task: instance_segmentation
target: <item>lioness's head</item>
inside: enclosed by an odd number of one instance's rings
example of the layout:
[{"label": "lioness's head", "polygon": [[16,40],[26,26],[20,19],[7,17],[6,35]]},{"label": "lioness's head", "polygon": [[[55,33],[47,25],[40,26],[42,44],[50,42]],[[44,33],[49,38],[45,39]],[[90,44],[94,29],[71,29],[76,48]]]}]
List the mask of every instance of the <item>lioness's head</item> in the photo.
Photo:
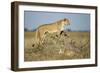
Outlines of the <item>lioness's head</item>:
[{"label": "lioness's head", "polygon": [[69,19],[65,18],[62,20],[62,21],[64,25],[70,25],[70,23]]}]

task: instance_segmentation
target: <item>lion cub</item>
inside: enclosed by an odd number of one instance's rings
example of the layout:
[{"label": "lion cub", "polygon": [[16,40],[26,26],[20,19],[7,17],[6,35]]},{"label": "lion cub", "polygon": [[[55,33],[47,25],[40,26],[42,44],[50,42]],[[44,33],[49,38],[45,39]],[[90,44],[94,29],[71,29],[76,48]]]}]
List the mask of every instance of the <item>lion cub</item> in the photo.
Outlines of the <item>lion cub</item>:
[{"label": "lion cub", "polygon": [[[70,23],[69,19],[64,18],[64,19],[59,20],[53,23],[47,24],[42,25],[37,28],[36,31],[35,40],[35,45],[36,43],[38,45],[43,43],[46,33],[52,33],[57,32],[58,34],[58,36],[63,29],[64,31],[64,26],[67,25],[71,24]],[[32,45],[33,47],[34,45],[34,44]]]}]

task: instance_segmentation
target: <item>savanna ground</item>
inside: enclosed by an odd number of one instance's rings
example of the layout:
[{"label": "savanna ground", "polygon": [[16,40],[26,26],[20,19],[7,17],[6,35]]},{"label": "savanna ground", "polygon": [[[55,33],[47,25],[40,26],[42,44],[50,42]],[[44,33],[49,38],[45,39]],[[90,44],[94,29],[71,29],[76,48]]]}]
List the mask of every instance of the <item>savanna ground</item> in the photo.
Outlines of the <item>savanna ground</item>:
[{"label": "savanna ground", "polygon": [[24,50],[24,61],[37,61],[52,60],[60,60],[75,59],[83,59],[90,58],[90,36],[89,32],[66,32],[65,30],[64,34],[57,36],[56,37],[56,33],[50,34],[49,33],[47,34],[46,35],[44,42],[44,43],[36,47],[32,47],[32,43],[33,44],[35,43],[34,39],[35,35],[35,32],[25,32],[24,35],[24,40],[25,38],[24,45],[25,49]]}]

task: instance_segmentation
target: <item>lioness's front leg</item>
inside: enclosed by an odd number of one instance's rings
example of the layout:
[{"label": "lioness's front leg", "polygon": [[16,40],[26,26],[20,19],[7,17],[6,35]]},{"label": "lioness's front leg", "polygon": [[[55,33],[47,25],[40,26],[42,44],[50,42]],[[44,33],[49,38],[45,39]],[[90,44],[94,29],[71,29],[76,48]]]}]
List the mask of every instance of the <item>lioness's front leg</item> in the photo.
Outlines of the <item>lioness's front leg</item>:
[{"label": "lioness's front leg", "polygon": [[59,36],[61,31],[59,30],[58,29],[56,37],[58,37]]}]

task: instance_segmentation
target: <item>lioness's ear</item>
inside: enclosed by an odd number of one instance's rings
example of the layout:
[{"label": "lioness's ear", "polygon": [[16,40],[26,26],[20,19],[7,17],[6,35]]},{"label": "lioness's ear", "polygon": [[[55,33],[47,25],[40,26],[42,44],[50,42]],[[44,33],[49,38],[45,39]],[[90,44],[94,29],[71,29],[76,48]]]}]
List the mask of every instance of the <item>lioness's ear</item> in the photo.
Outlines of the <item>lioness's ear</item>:
[{"label": "lioness's ear", "polygon": [[68,19],[64,18],[64,22],[65,21]]}]

